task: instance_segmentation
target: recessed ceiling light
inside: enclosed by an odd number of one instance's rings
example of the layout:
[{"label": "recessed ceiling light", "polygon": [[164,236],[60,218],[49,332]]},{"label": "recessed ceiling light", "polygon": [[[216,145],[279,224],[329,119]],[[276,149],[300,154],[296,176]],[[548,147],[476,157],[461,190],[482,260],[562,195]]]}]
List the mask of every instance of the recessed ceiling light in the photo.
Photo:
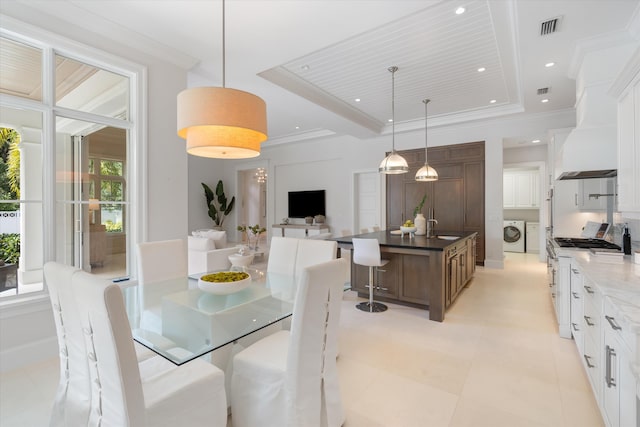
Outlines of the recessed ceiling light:
[{"label": "recessed ceiling light", "polygon": [[459,15],[464,13],[466,9],[463,7],[458,7],[455,12],[458,16]]},{"label": "recessed ceiling light", "polygon": [[496,101],[497,100],[493,99],[489,101],[491,104],[496,103]]},{"label": "recessed ceiling light", "polygon": [[555,64],[555,62],[549,62],[545,64],[545,67],[549,68],[554,66]]},{"label": "recessed ceiling light", "polygon": [[532,140],[532,143],[538,143],[541,141],[539,139],[536,139]]},{"label": "recessed ceiling light", "polygon": [[300,126],[295,126],[295,129],[300,129]]},{"label": "recessed ceiling light", "polygon": [[302,64],[301,69],[304,71],[306,71],[310,69],[309,65],[305,65],[307,64],[303,65]]},{"label": "recessed ceiling light", "polygon": [[355,102],[359,102],[362,100],[360,98],[356,98],[355,101]]},{"label": "recessed ceiling light", "polygon": [[389,123],[393,122],[393,119],[388,119],[388,122],[391,122]]},{"label": "recessed ceiling light", "polygon": [[479,72],[483,72],[487,69],[485,67],[481,67],[476,70]]},{"label": "recessed ceiling light", "polygon": [[547,98],[543,99],[540,101],[543,103],[548,103],[549,101],[549,99],[545,99]]}]

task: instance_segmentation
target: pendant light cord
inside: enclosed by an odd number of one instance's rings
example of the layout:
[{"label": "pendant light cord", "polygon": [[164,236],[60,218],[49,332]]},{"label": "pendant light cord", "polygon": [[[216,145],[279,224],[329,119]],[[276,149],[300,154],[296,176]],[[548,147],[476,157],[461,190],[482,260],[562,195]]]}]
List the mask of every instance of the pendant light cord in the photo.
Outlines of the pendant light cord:
[{"label": "pendant light cord", "polygon": [[395,153],[395,73],[399,68],[396,66],[392,66],[387,69],[392,73],[392,153]]},{"label": "pendant light cord", "polygon": [[424,99],[423,102],[425,105],[425,165],[428,163],[427,160],[428,137],[427,136],[427,105],[430,101],[430,99]]},{"label": "pendant light cord", "polygon": [[225,0],[222,0],[222,87],[225,88],[226,86],[226,53],[225,44],[226,46],[225,37],[225,32],[226,34],[225,25]]}]

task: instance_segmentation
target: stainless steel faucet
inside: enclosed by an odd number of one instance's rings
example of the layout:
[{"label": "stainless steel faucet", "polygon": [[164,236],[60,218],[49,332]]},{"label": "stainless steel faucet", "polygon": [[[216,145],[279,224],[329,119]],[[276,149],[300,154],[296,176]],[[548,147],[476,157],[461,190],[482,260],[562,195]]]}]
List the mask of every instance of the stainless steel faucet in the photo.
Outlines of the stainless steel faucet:
[{"label": "stainless steel faucet", "polygon": [[426,236],[427,238],[431,238],[435,236],[433,236],[433,231],[434,225],[438,223],[439,222],[435,219],[430,218],[430,219],[427,220],[426,225]]}]

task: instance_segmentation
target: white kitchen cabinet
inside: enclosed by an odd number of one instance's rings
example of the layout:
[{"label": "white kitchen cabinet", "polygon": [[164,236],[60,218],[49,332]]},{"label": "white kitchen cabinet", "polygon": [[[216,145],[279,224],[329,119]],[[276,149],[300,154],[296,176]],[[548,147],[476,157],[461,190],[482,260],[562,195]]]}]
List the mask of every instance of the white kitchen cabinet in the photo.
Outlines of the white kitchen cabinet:
[{"label": "white kitchen cabinet", "polygon": [[539,208],[540,204],[540,187],[538,170],[505,170],[503,174],[503,207],[509,209],[526,209]]},{"label": "white kitchen cabinet", "polygon": [[583,294],[583,277],[579,269],[573,266],[572,265],[570,274],[571,288],[570,306],[571,332],[577,347],[580,354],[584,354],[584,325]]},{"label": "white kitchen cabinet", "polygon": [[538,253],[540,249],[540,240],[539,223],[535,222],[526,222],[525,229],[526,227],[526,253]]},{"label": "white kitchen cabinet", "polygon": [[608,299],[605,299],[603,315],[603,325],[604,371],[602,401],[607,423],[611,427],[619,427],[636,426],[637,417],[636,408],[636,383],[631,367],[633,353],[626,339],[625,333],[629,326],[623,323],[615,308]]},{"label": "white kitchen cabinet", "polygon": [[555,304],[556,316],[558,324],[560,337],[572,339],[571,326],[571,301],[570,297],[571,285],[571,257],[558,256],[558,265],[555,280]]},{"label": "white kitchen cabinet", "polygon": [[626,213],[635,213],[640,218],[640,55],[636,54],[614,84],[612,92],[618,95],[618,139],[617,143],[618,165],[617,191],[618,195],[618,211]]}]

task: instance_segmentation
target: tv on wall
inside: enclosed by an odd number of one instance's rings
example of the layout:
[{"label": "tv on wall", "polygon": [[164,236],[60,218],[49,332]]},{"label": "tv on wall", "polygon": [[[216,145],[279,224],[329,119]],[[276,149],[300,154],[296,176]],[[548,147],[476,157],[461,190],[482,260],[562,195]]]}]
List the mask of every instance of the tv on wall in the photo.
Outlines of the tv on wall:
[{"label": "tv on wall", "polygon": [[292,191],[288,192],[288,218],[304,218],[308,216],[322,215],[326,216],[325,209],[325,190],[314,190],[310,191]]}]

